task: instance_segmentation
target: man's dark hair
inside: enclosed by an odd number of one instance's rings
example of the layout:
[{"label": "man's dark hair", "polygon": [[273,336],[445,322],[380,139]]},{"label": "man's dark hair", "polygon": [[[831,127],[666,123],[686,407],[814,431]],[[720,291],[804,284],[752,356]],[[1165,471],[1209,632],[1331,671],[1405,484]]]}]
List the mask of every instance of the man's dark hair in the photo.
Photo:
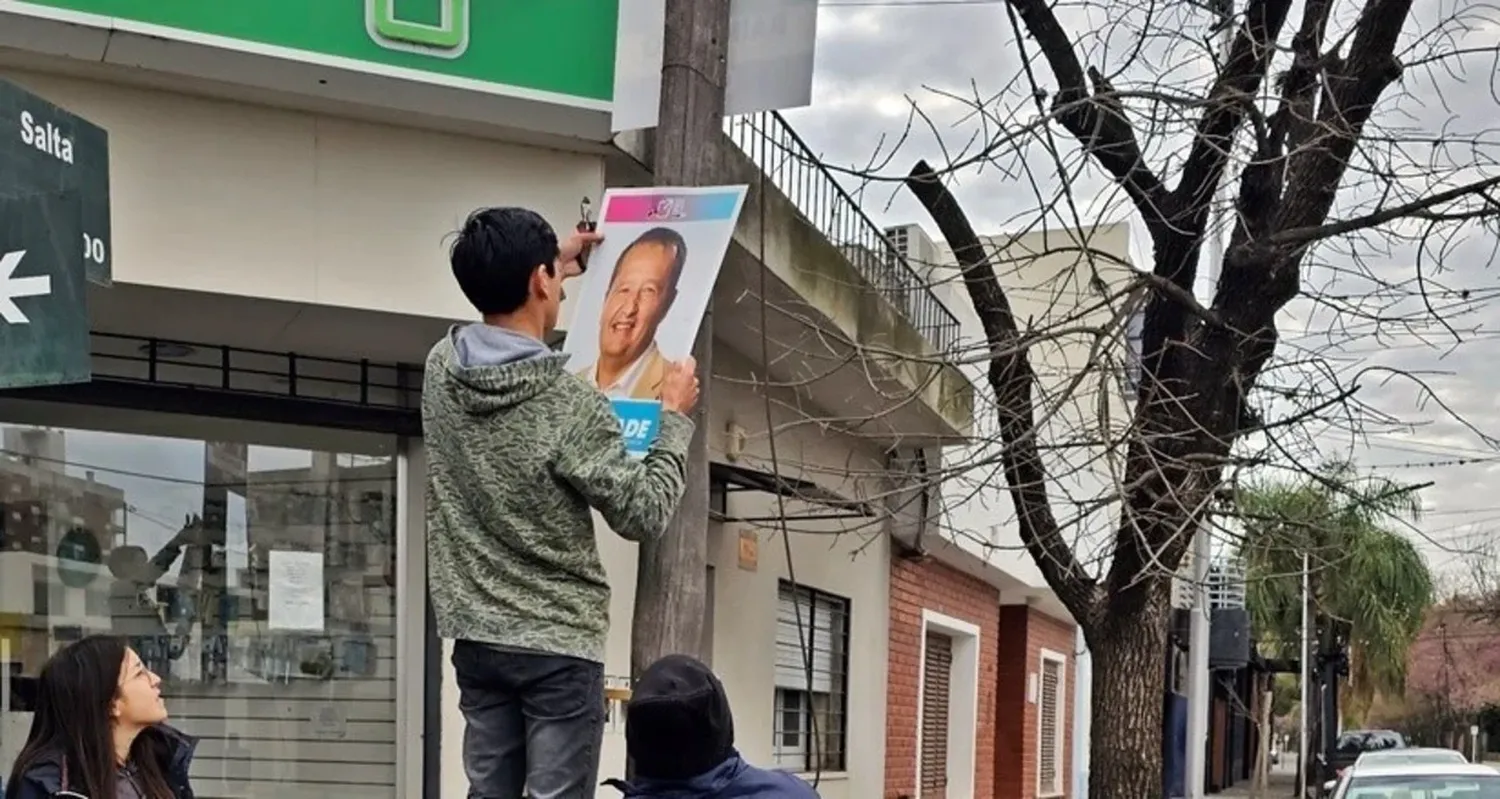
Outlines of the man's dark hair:
[{"label": "man's dark hair", "polygon": [[474,210],[457,234],[450,250],[450,262],[453,274],[464,295],[479,312],[485,315],[510,313],[524,305],[527,299],[531,275],[538,265],[544,265],[551,275],[560,250],[558,240],[552,227],[534,211],[516,207],[499,207]]},{"label": "man's dark hair", "polygon": [[670,249],[674,255],[667,286],[674,293],[687,257],[687,249],[685,241],[681,234],[672,229],[664,227],[656,227],[646,231],[626,246],[615,263],[609,284],[612,286],[621,266],[632,249],[642,245],[652,244]]}]

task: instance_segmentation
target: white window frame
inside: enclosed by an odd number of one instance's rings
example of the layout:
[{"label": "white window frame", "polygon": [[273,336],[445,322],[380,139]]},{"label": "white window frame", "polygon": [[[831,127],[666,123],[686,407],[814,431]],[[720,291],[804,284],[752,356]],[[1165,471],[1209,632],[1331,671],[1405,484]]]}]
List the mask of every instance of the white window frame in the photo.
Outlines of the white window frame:
[{"label": "white window frame", "polygon": [[[1036,705],[1037,711],[1036,724],[1037,746],[1036,799],[1046,799],[1065,796],[1067,788],[1066,754],[1067,750],[1067,674],[1068,658],[1066,654],[1042,647],[1039,656],[1036,677]],[[1045,668],[1048,663],[1056,664],[1058,676],[1058,695],[1055,721],[1056,736],[1054,742],[1055,774],[1056,784],[1049,786],[1043,784],[1040,766],[1043,749],[1042,728],[1042,680]]]},{"label": "white window frame", "polygon": [[917,702],[915,790],[918,799],[922,799],[923,716],[925,708],[925,677],[927,660],[926,637],[929,631],[948,636],[952,642],[952,661],[949,685],[947,759],[947,796],[973,796],[975,788],[978,705],[981,629],[973,623],[925,608],[921,612],[921,630],[918,636],[920,651],[917,679]]}]

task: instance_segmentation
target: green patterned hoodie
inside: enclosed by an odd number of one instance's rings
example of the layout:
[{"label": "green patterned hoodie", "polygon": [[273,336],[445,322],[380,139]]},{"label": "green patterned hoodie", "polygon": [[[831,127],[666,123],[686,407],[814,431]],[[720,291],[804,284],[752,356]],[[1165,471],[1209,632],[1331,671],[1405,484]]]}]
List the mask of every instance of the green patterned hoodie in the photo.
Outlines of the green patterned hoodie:
[{"label": "green patterned hoodie", "polygon": [[440,636],[602,662],[609,617],[610,588],[597,551],[591,506],[622,537],[635,541],[660,535],[674,513],[684,489],[685,456],[694,424],[682,414],[663,412],[658,439],[647,456],[637,460],[626,453],[619,423],[606,396],[564,369],[567,357],[524,335],[486,324],[456,327],[433,348],[426,363],[422,409],[427,455],[426,506],[429,585]]}]

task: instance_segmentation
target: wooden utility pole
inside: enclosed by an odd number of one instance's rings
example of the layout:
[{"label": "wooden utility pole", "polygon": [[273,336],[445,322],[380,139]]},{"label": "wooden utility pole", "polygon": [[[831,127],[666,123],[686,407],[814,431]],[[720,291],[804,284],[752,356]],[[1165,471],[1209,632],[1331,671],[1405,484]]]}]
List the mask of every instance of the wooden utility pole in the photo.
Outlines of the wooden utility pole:
[{"label": "wooden utility pole", "polygon": [[[633,678],[663,655],[681,653],[709,659],[702,649],[707,590],[709,489],[708,420],[712,366],[712,310],[711,303],[697,335],[694,351],[703,392],[695,415],[696,429],[689,452],[686,490],[677,514],[661,539],[640,544],[632,631],[631,668]],[[654,184],[670,186],[713,185],[722,176],[715,156],[722,144],[730,10],[730,0],[666,0],[664,48],[658,125],[654,137]]]}]

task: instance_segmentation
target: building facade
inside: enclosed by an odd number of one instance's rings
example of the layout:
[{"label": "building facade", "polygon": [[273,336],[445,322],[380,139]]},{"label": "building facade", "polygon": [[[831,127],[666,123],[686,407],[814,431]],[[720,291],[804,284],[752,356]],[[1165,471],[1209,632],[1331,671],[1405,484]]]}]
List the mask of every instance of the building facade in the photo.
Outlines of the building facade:
[{"label": "building facade", "polygon": [[[998,472],[999,430],[985,363],[973,356],[984,351],[984,333],[947,246],[933,241],[919,225],[887,227],[887,237],[923,275],[961,325],[955,349],[968,363],[961,367],[975,390],[974,425],[965,445],[944,448],[939,455],[944,473],[932,534],[907,544],[914,552],[893,564],[886,798],[975,796],[1031,799],[1086,796],[1091,671],[1082,635],[1024,548]],[[985,237],[997,275],[1017,318],[1037,331],[1115,327],[1115,340],[1101,349],[1087,333],[1054,335],[1030,351],[1037,378],[1036,394],[1050,410],[1042,431],[1049,444],[1050,491],[1085,558],[1113,532],[1109,512],[1074,512],[1114,483],[1098,442],[1123,440],[1133,325],[1128,293],[1131,270],[1128,226],[1117,224],[1084,229]],[[970,673],[986,674],[971,699]],[[973,752],[961,733],[975,724]],[[1103,377],[1079,382],[1076,376],[1087,371]],[[1119,412],[1100,414],[1100,402]],[[906,730],[919,730],[914,742]]]},{"label": "building facade", "polygon": [[[126,0],[50,0],[0,4],[0,75],[109,132],[112,284],[89,287],[93,381],[0,393],[0,762],[7,766],[26,735],[40,663],[59,646],[95,631],[125,633],[162,673],[174,723],[202,739],[192,773],[199,797],[249,799],[461,797],[467,792],[458,748],[462,727],[448,645],[435,639],[425,592],[421,362],[433,341],[473,314],[448,274],[443,240],[476,206],[528,205],[564,229],[605,186],[649,184],[642,140],[609,133],[611,64],[588,53],[614,53],[613,0],[579,0],[568,13],[508,6],[506,24],[451,37],[378,19],[313,16],[280,2],[231,18]],[[768,177],[758,159],[795,138],[774,113],[731,118],[720,146],[725,182],[752,186],[715,294],[714,376],[707,386],[714,508],[706,649],[731,695],[741,751],[753,762],[804,773],[826,798],[878,796],[885,784],[890,600],[901,516],[888,499],[907,485],[906,451],[933,450],[968,433],[973,389],[961,373],[931,357],[950,349],[959,324],[812,157]],[[605,672],[626,689],[636,550],[598,523],[600,548],[614,591]],[[621,703],[612,701],[600,777],[624,773]],[[559,59],[516,44],[567,40],[585,56]],[[862,346],[912,353],[909,365],[864,357]]]}]

